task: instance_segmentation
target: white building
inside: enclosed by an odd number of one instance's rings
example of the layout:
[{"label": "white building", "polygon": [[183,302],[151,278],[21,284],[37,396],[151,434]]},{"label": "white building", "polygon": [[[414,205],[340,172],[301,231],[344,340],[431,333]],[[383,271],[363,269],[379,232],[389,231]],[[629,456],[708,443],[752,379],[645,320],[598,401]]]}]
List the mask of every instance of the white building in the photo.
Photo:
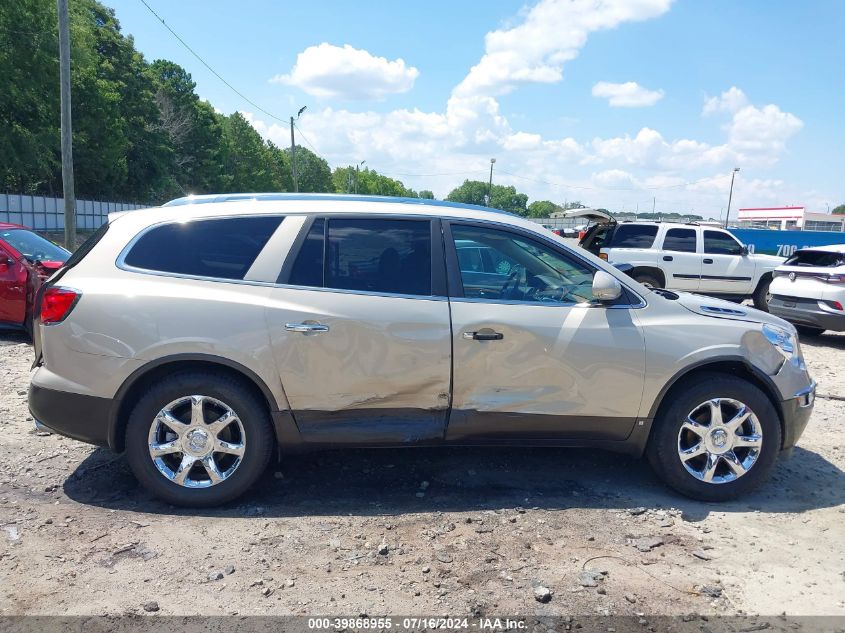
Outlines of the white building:
[{"label": "white building", "polygon": [[745,228],[764,228],[786,230],[845,231],[845,215],[838,215],[808,212],[804,206],[789,206],[785,207],[755,208],[740,208],[738,212],[738,225]]}]

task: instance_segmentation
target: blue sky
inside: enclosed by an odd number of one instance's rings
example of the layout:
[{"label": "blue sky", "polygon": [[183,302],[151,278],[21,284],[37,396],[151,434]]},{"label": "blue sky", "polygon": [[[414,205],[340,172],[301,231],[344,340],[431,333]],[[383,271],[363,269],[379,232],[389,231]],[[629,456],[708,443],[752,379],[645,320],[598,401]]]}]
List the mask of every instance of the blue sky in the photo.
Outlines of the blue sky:
[{"label": "blue sky", "polygon": [[[429,188],[441,197],[465,178],[485,179],[490,157],[497,157],[495,182],[514,185],[533,199],[574,200],[615,209],[649,208],[655,197],[658,210],[694,212],[717,217],[726,205],[731,168],[740,166],[732,207],[804,204],[816,212],[845,202],[843,147],[845,136],[845,51],[840,43],[845,24],[845,3],[834,0],[808,2],[701,0],[560,0],[464,2],[317,2],[146,0],[216,70],[263,109],[284,119],[304,104],[309,107],[298,124],[308,141],[335,166],[361,161],[416,188]],[[197,92],[222,112],[244,111],[262,134],[280,144],[287,142],[288,129],[234,94],[178,43],[138,0],[106,0],[147,59],[168,58],[186,67],[197,83]]]}]

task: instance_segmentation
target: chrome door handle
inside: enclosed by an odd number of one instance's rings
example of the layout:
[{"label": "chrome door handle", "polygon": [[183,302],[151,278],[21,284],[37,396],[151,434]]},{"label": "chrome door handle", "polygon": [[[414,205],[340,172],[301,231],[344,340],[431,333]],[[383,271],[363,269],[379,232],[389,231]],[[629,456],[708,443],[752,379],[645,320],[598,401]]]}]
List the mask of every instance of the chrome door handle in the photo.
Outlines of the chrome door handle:
[{"label": "chrome door handle", "polygon": [[463,332],[463,339],[485,341],[502,340],[504,337],[502,333],[497,332],[487,329],[489,330],[483,330],[472,332]]},{"label": "chrome door handle", "polygon": [[308,333],[312,333],[329,332],[329,326],[317,323],[288,323],[284,326],[286,330],[291,332]]}]

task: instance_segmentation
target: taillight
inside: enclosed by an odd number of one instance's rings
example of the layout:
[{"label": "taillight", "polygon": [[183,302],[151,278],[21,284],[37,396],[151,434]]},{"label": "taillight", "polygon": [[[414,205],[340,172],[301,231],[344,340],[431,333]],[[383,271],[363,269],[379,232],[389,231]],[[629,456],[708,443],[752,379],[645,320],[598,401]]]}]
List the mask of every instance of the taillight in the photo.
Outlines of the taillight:
[{"label": "taillight", "polygon": [[48,287],[43,294],[40,307],[40,315],[41,323],[45,325],[60,323],[67,317],[82,295],[74,290],[62,287]]},{"label": "taillight", "polygon": [[839,274],[828,274],[828,276],[824,279],[827,283],[840,284],[845,284],[845,275]]},{"label": "taillight", "polygon": [[841,302],[834,300],[822,300],[822,302],[831,308],[839,311],[843,311],[843,306]]},{"label": "taillight", "polygon": [[599,253],[599,258],[605,261],[608,261],[608,255],[605,253]]}]

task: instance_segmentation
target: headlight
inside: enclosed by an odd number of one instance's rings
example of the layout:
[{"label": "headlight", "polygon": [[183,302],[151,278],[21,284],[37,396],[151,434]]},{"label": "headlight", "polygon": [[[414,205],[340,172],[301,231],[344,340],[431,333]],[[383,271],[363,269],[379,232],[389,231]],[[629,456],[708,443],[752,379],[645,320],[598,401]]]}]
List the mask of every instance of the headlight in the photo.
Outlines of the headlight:
[{"label": "headlight", "polygon": [[788,360],[800,355],[797,353],[798,347],[797,338],[794,332],[778,326],[768,324],[764,324],[762,328],[762,333],[771,344],[776,347],[781,354]]}]

